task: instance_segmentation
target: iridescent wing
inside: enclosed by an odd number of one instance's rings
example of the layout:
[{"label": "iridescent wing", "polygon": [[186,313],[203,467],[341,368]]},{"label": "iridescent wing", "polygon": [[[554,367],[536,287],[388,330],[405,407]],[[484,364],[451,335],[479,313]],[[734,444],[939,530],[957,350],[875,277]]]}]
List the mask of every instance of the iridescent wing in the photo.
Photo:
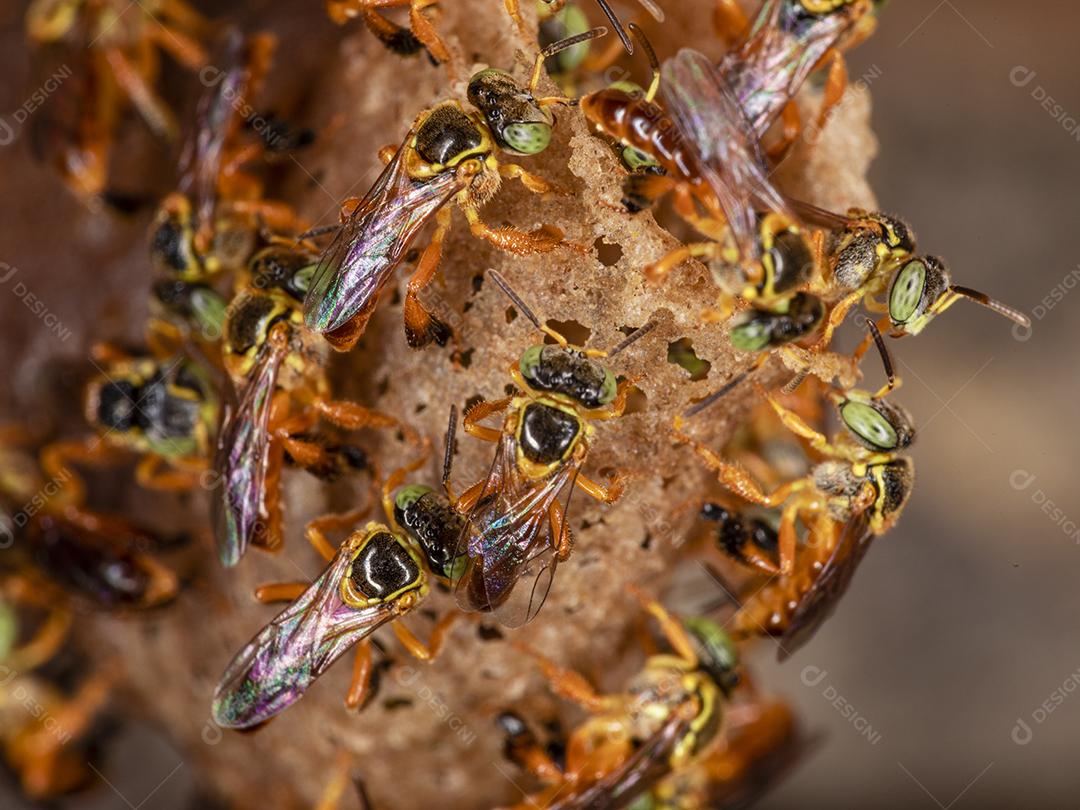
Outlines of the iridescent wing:
[{"label": "iridescent wing", "polygon": [[268,341],[262,348],[237,401],[229,404],[223,409],[214,464],[218,486],[211,503],[211,515],[221,563],[229,568],[239,561],[256,535],[260,518],[264,518],[265,480],[268,465],[270,442],[268,427],[273,396],[279,371],[285,352],[274,348]]},{"label": "iridescent wing", "polygon": [[349,568],[353,556],[346,544],[327,568],[302,595],[260,631],[238,654],[228,666],[216,689],[212,709],[215,722],[225,728],[249,728],[269,720],[301,698],[312,683],[352,646],[395,617],[394,603],[382,603],[364,608],[352,608],[341,599],[340,585]]},{"label": "iridescent wing", "polygon": [[566,462],[547,478],[528,481],[518,470],[516,460],[517,443],[513,436],[504,434],[500,439],[494,462],[479,498],[469,514],[460,538],[453,566],[455,594],[460,608],[470,611],[493,612],[503,625],[514,627],[527,623],[539,612],[551,587],[557,562],[555,551],[559,539],[552,536],[550,512],[562,490],[571,491],[579,466],[577,462]]},{"label": "iridescent wing", "polygon": [[646,793],[671,772],[670,759],[677,746],[690,730],[690,721],[674,713],[663,726],[650,737],[618,768],[581,792],[548,805],[548,810],[611,810],[630,806],[638,798]]},{"label": "iridescent wing", "polygon": [[663,66],[663,89],[666,106],[685,145],[697,158],[704,180],[715,195],[736,246],[744,260],[758,259],[755,211],[768,209],[791,217],[786,201],[767,176],[757,137],[742,111],[735,97],[711,62],[702,53],[684,48]]},{"label": "iridescent wing", "polygon": [[778,650],[778,660],[784,661],[808,641],[832,613],[852,581],[855,571],[871,544],[873,535],[869,527],[869,512],[864,510],[850,519],[840,530],[840,537],[811,587],[802,597],[793,613]]},{"label": "iridescent wing", "polygon": [[720,72],[736,99],[757,138],[762,137],[787,103],[796,95],[809,74],[822,57],[848,33],[862,15],[866,5],[857,3],[850,4],[848,8],[824,14],[807,14],[792,0],[768,0],[762,8],[748,37],[739,48],[726,55],[719,65]]},{"label": "iridescent wing", "polygon": [[321,333],[331,332],[343,326],[359,313],[374,305],[376,297],[404,256],[419,230],[463,186],[455,171],[446,171],[421,182],[408,176],[405,159],[412,137],[411,131],[403,144],[320,258],[304,303],[305,319],[308,327]]}]

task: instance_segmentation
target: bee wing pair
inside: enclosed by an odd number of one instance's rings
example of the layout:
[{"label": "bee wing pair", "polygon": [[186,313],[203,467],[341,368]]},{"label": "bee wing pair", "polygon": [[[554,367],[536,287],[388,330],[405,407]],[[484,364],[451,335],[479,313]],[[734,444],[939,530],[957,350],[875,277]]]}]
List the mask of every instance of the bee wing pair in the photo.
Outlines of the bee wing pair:
[{"label": "bee wing pair", "polygon": [[229,728],[251,728],[270,719],[300,699],[313,682],[350,648],[396,616],[393,602],[384,602],[362,608],[351,607],[341,597],[341,582],[352,562],[352,554],[343,546],[333,562],[309,588],[256,635],[233,660],[219,682],[213,702],[213,717],[218,725]]},{"label": "bee wing pair", "polygon": [[698,159],[702,176],[716,197],[735,245],[744,259],[757,259],[756,210],[769,210],[791,217],[789,205],[767,176],[757,136],[722,74],[702,53],[684,48],[663,66],[663,90],[666,107],[687,147]]},{"label": "bee wing pair", "polygon": [[479,498],[469,514],[458,544],[455,561],[455,592],[458,604],[467,611],[493,612],[502,624],[513,628],[531,621],[540,610],[550,589],[558,559],[555,552],[561,538],[553,537],[550,513],[560,493],[566,491],[567,503],[563,504],[563,516],[580,466],[576,461],[567,461],[544,479],[528,480],[519,471],[516,463],[517,441],[513,436],[504,434],[500,440],[494,461]]},{"label": "bee wing pair", "polygon": [[461,189],[462,182],[453,171],[442,172],[419,182],[408,176],[405,157],[414,132],[410,133],[371,189],[348,218],[320,259],[304,304],[305,317],[308,327],[321,333],[333,332],[373,305],[378,294],[403,258],[415,236],[431,217]]}]

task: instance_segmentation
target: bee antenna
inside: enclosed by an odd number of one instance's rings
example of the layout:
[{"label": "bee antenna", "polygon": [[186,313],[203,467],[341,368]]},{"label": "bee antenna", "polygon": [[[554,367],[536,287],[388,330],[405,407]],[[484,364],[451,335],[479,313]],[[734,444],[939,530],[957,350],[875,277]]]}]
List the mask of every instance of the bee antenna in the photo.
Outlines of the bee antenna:
[{"label": "bee antenna", "polygon": [[884,390],[885,394],[896,386],[896,377],[892,360],[891,355],[881,334],[877,326],[872,319],[868,318],[866,320],[868,329],[878,349],[883,365],[887,379],[887,385]]},{"label": "bee antenna", "polygon": [[1023,313],[996,300],[991,298],[985,294],[966,287],[953,285],[949,288],[952,293],[969,299],[1000,314],[1025,328],[1030,328],[1030,319]]},{"label": "bee antenna", "polygon": [[450,478],[452,464],[455,446],[457,422],[457,410],[455,405],[451,405],[449,421],[445,439],[445,444],[442,477],[442,482],[445,487]]},{"label": "bee antenna", "polygon": [[626,32],[617,16],[605,0],[597,0],[597,3],[600,7],[602,11],[612,25],[628,54],[633,54],[633,44]]},{"label": "bee antenna", "polygon": [[540,62],[566,49],[587,41],[605,36],[608,32],[607,28],[603,26],[598,26],[582,33],[557,41],[547,46],[540,51]]},{"label": "bee antenna", "polygon": [[627,337],[608,353],[608,358],[613,357],[620,353],[637,341],[655,329],[660,323],[655,320],[650,320],[646,324],[630,333]]},{"label": "bee antenna", "polygon": [[652,75],[649,87],[645,96],[645,100],[651,102],[655,97],[659,87],[661,76],[659,61],[655,52],[651,44],[641,28],[635,23],[630,23],[629,27],[634,36],[640,43],[645,51],[648,58]]},{"label": "bee antenna", "polygon": [[497,271],[493,269],[488,269],[488,274],[504,293],[525,317],[539,330],[544,331],[544,326],[528,306],[524,303],[520,297],[510,286],[503,276]]},{"label": "bee antenna", "polygon": [[722,387],[686,410],[683,414],[683,418],[690,418],[703,411],[722,398],[748,378],[751,373],[759,366],[756,364],[750,369],[741,373],[730,380]]}]

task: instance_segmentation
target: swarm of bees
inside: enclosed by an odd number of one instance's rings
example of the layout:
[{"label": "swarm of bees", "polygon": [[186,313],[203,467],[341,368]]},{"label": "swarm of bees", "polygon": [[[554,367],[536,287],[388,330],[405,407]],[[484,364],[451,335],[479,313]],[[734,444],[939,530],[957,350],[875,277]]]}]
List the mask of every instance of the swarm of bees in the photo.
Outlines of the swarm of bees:
[{"label": "swarm of bees", "polygon": [[[221,31],[179,0],[141,3],[127,16],[110,0],[33,2],[26,18],[30,37],[41,48],[75,44],[85,51],[87,83],[67,132],[53,130],[50,155],[70,191],[89,202],[104,197],[123,110],[131,105],[158,136],[175,137],[179,126],[155,89],[160,49],[189,69],[207,65],[212,42],[219,42],[218,80],[205,88],[174,191],[160,200],[149,238],[151,316],[142,347],[94,346],[95,375],[85,387],[86,438],[56,440],[12,424],[0,431],[0,515],[14,551],[0,571],[0,662],[69,733],[51,736],[3,693],[2,755],[30,797],[52,799],[88,782],[84,751],[116,672],[86,667],[74,688],[51,669],[80,605],[129,614],[161,608],[175,598],[189,577],[160,561],[169,549],[201,538],[173,538],[94,509],[82,471],[133,459],[138,487],[175,492],[210,489],[206,526],[222,567],[287,544],[282,472],[291,467],[322,481],[356,478],[373,487],[382,515],[364,506],[306,519],[305,537],[326,563],[313,581],[262,585],[257,600],[287,604],[222,666],[210,711],[220,728],[253,730],[285,711],[304,712],[303,695],[339,658],[353,651],[353,675],[343,702],[361,711],[377,687],[376,632],[385,625],[419,661],[434,660],[457,623],[475,618],[516,629],[541,612],[560,564],[574,564],[572,491],[610,505],[632,491],[639,469],[587,473],[590,449],[611,439],[597,424],[624,416],[635,379],[620,373],[620,354],[632,345],[648,353],[653,319],[607,350],[574,345],[540,315],[556,312],[558,301],[524,301],[503,272],[485,274],[535,334],[508,363],[506,389],[467,407],[460,420],[466,439],[495,445],[487,475],[457,494],[450,474],[460,415],[451,401],[446,437],[425,436],[401,414],[384,413],[341,396],[331,366],[335,354],[355,350],[400,265],[414,265],[403,299],[405,341],[414,349],[458,343],[456,331],[421,296],[437,276],[454,206],[460,209],[473,236],[517,257],[557,252],[567,262],[592,252],[553,226],[491,225],[480,214],[508,179],[541,197],[565,192],[513,160],[548,150],[556,128],[575,116],[611,148],[623,167],[622,206],[634,216],[666,197],[689,240],[639,271],[649,285],[674,284],[672,272],[690,260],[704,263],[715,289],[702,314],[745,358],[745,368],[702,400],[689,401],[669,426],[670,442],[718,479],[695,503],[709,542],[686,546],[709,567],[723,566],[737,605],[721,613],[678,616],[637,585],[632,594],[663,640],[642,628],[643,664],[620,688],[601,694],[586,678],[506,633],[559,696],[585,709],[587,720],[544,741],[534,719],[507,709],[492,717],[508,759],[535,787],[515,808],[741,808],[771,787],[810,750],[812,740],[784,701],[760,693],[742,661],[742,649],[771,637],[782,661],[808,642],[837,606],[872,540],[895,525],[914,489],[913,418],[890,397],[900,383],[885,336],[916,335],[959,299],[973,300],[1022,325],[1025,315],[953,281],[944,260],[918,252],[913,229],[897,216],[854,208],[838,214],[787,195],[773,180],[771,168],[799,140],[802,124],[794,99],[811,76],[823,75],[821,123],[844,95],[844,52],[874,31],[878,9],[870,0],[766,0],[752,21],[733,0],[714,3],[719,59],[685,47],[662,62],[638,22],[624,26],[606,1],[539,0],[540,37],[527,81],[494,67],[467,76],[464,99],[451,95],[418,113],[369,190],[343,203],[339,225],[316,228],[268,192],[264,158],[274,145],[244,126],[272,62],[273,37]],[[391,52],[451,63],[435,0],[327,0],[327,12],[337,24],[356,18]],[[727,447],[713,447],[695,438],[695,427],[744,384],[759,404]],[[596,77],[625,52],[648,59],[649,81],[598,86]],[[423,641],[404,622],[439,588],[455,600]],[[852,354],[834,352],[832,336],[861,302],[866,338]],[[850,385],[872,347],[887,381],[876,393]],[[350,782],[351,759],[341,755],[319,807],[334,807]],[[415,481],[441,439],[445,445],[441,482]],[[361,431],[382,431],[384,453],[372,454],[357,442]],[[532,31],[518,0],[505,0],[515,30]],[[773,362],[792,374],[780,387],[766,387]],[[598,11],[617,34],[605,48],[607,29],[587,23]],[[640,0],[655,26],[664,22],[661,8]],[[560,92],[542,95],[545,70]]]}]

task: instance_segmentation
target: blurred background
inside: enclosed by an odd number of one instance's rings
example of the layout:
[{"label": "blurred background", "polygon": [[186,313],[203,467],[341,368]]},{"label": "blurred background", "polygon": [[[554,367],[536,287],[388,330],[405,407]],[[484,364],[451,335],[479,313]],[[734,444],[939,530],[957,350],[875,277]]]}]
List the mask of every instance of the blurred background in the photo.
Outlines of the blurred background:
[{"label": "blurred background", "polygon": [[[915,226],[921,249],[947,258],[957,283],[974,287],[1033,314],[1030,334],[974,305],[961,302],[928,329],[931,336],[892,344],[904,381],[901,398],[922,429],[913,452],[919,474],[915,495],[897,529],[875,544],[838,613],[812,643],[779,669],[763,646],[755,663],[763,681],[795,702],[811,729],[823,732],[824,741],[792,777],[764,801],[764,807],[1074,807],[1080,783],[1069,767],[1080,733],[1080,515],[1073,464],[1080,455],[1077,421],[1080,260],[1068,234],[1077,232],[1076,188],[1080,186],[1080,87],[1075,42],[1080,10],[1066,0],[899,0],[889,3],[876,36],[848,59],[852,78],[865,77],[874,96],[874,127],[882,145],[871,178],[883,210],[901,213]],[[46,352],[77,358],[86,336],[79,308],[98,313],[109,299],[126,295],[127,280],[100,270],[144,251],[142,223],[102,225],[82,212],[17,145],[0,149],[0,277],[12,292],[20,278],[55,309],[60,331],[42,329],[20,294],[0,294],[0,367],[7,369],[3,405],[24,407],[53,382],[39,379],[40,366],[15,361]],[[67,805],[88,808],[181,808],[193,798],[194,776],[180,769],[155,789],[178,756],[153,728],[126,729],[110,759],[147,764],[119,777],[120,793],[103,790]],[[16,110],[30,81],[20,25],[25,5],[5,1],[0,16],[4,81],[0,87],[0,110]],[[95,276],[82,299],[64,298],[73,250],[81,259],[77,272]],[[319,55],[298,47],[296,78],[317,64]],[[315,22],[302,35],[332,36],[325,22]],[[0,806],[22,806],[18,799],[0,792]],[[49,272],[52,261],[68,262],[65,273]]]}]

